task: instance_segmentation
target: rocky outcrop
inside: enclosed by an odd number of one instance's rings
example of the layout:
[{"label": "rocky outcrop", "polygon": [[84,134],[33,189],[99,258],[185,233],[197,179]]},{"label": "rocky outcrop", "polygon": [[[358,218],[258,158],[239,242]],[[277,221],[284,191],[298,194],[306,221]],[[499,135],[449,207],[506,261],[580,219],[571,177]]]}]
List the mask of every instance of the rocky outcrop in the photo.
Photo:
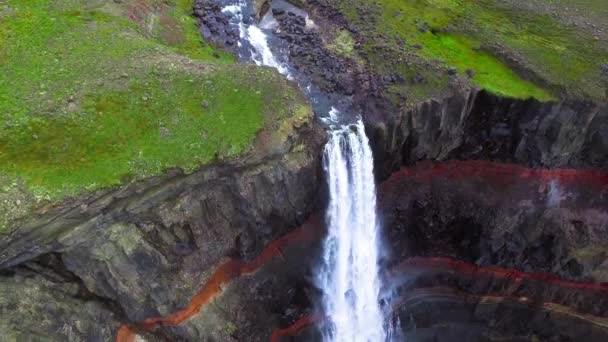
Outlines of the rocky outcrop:
[{"label": "rocky outcrop", "polygon": [[385,225],[385,234],[394,258],[398,260],[411,255],[447,256],[481,265],[502,266],[526,271],[551,273],[567,279],[582,279],[605,282],[608,269],[607,239],[608,215],[608,174],[590,170],[561,169],[555,170],[534,170],[507,164],[478,161],[438,163],[421,163],[394,174],[382,187],[379,198],[379,206]]},{"label": "rocky outcrop", "polygon": [[402,331],[397,335],[404,340],[437,341],[522,341],[603,341],[608,337],[605,327],[608,320],[592,316],[582,315],[566,307],[555,305],[539,306],[529,302],[524,298],[514,298],[498,296],[476,296],[448,289],[428,288],[410,292],[408,297],[404,299],[399,311],[396,315],[402,323]]},{"label": "rocky outcrop", "polygon": [[321,32],[308,26],[305,17],[283,9],[273,9],[273,16],[277,21],[280,29],[276,33],[277,37],[281,38],[289,51],[290,62],[316,86],[328,94],[339,94],[343,97],[354,95],[355,89],[357,67],[352,60],[337,55],[324,46],[324,42]]},{"label": "rocky outcrop", "polygon": [[608,315],[608,304],[605,300],[608,265],[607,240],[608,214],[608,173],[591,169],[535,169],[509,164],[477,160],[469,161],[420,162],[395,173],[380,187],[378,204],[383,222],[387,257],[385,263],[390,275],[386,291],[395,295],[391,301],[395,319],[399,318],[401,325],[398,330],[406,339],[452,341],[457,336],[466,336],[467,340],[505,339],[512,340],[576,340],[603,341],[608,335],[605,325]]},{"label": "rocky outcrop", "polygon": [[[35,274],[27,280],[45,300],[59,306],[74,307],[56,320],[50,319],[52,328],[73,315],[82,318],[66,325],[62,340],[74,329],[82,329],[84,336],[93,336],[88,327],[94,326],[106,342],[108,334],[115,334],[118,322],[139,322],[148,318],[167,315],[184,307],[226,256],[247,261],[255,258],[269,242],[297,227],[319,206],[319,192],[321,181],[320,158],[325,136],[324,131],[311,120],[296,123],[294,130],[277,142],[275,133],[261,133],[257,147],[245,156],[207,166],[191,174],[185,174],[178,170],[119,189],[111,190],[64,204],[27,222],[0,241],[0,291],[7,290],[18,280],[17,270],[29,263],[52,254],[57,256],[57,262],[85,291],[98,300],[100,308],[80,316],[80,307],[92,301],[87,297],[78,297],[63,293],[63,280],[50,279],[61,289],[39,284]],[[23,329],[25,334],[32,333],[35,325],[18,326],[11,320],[3,331],[7,336]],[[0,311],[12,310],[15,303],[0,301]],[[166,331],[167,336],[205,336],[204,331],[194,335]],[[14,321],[19,321],[21,314],[15,311]]]},{"label": "rocky outcrop", "polygon": [[57,341],[87,341],[102,342],[111,340],[119,326],[122,315],[120,307],[114,307],[103,298],[96,296],[86,289],[80,280],[62,266],[57,255],[51,254],[45,257],[30,261],[10,270],[0,271],[0,341],[44,340]]},{"label": "rocky outcrop", "polygon": [[377,169],[381,171],[380,177],[384,178],[402,165],[408,165],[422,160],[477,159],[507,162],[532,167],[552,168],[557,167],[586,167],[608,169],[608,105],[568,101],[544,103],[533,100],[519,100],[501,97],[484,91],[470,90],[439,100],[431,100],[418,104],[411,109],[399,111],[395,106],[378,106],[379,101],[369,101],[365,114],[368,134],[372,142]]},{"label": "rocky outcrop", "polygon": [[162,317],[151,317],[134,325],[123,325],[119,332],[117,342],[133,341],[136,334],[159,333],[182,340],[192,340],[211,339],[221,341],[230,340],[267,341],[275,334],[275,328],[290,322],[307,313],[318,299],[309,275],[315,256],[320,252],[318,248],[324,228],[318,217],[312,216],[305,224],[269,244],[257,257],[249,262],[235,257],[227,260],[217,267],[201,286],[199,291],[183,309]]},{"label": "rocky outcrop", "polygon": [[218,45],[223,47],[228,50],[233,52],[237,52],[237,43],[239,36],[239,32],[231,27],[230,22],[230,16],[227,14],[222,12],[222,7],[218,2],[203,0],[199,0],[194,3],[193,12],[194,16],[197,17],[200,23],[200,30],[204,38],[208,41],[213,42]]},{"label": "rocky outcrop", "polygon": [[[608,338],[607,266],[608,262],[607,217],[608,173],[591,169],[535,169],[509,164],[485,161],[459,161],[427,162],[401,169],[379,187],[379,210],[382,218],[385,241],[383,302],[392,319],[392,333],[395,340],[480,341],[501,339],[517,341],[557,340],[562,341],[602,341]],[[275,341],[316,341],[327,320],[322,312],[304,312],[299,318],[275,331]]]}]

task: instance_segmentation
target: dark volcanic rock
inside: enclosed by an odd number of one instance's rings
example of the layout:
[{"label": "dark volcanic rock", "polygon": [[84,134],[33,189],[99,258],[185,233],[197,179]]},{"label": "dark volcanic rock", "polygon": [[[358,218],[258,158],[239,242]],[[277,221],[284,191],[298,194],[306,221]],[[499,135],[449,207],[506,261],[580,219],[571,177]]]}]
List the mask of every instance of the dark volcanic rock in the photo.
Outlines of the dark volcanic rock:
[{"label": "dark volcanic rock", "polygon": [[382,185],[379,198],[379,208],[385,224],[385,234],[394,258],[399,259],[413,255],[437,255],[448,256],[482,265],[495,265],[527,271],[551,273],[569,279],[584,279],[605,282],[608,269],[608,254],[605,247],[608,243],[608,175],[586,170],[531,170],[513,165],[476,161],[465,162],[453,161],[440,163],[421,163],[411,168],[405,168]]},{"label": "dark volcanic rock", "polygon": [[[6,281],[0,278],[0,291],[9,291],[16,278],[10,271],[41,256],[59,253],[63,266],[87,292],[107,303],[112,303],[113,311],[103,307],[82,313],[80,308],[88,299],[70,298],[44,290],[40,291],[41,301],[50,302],[56,296],[57,302],[48,305],[75,307],[64,315],[49,309],[48,314],[61,316],[52,321],[52,327],[73,316],[81,317],[82,336],[106,336],[98,339],[107,341],[108,330],[115,334],[117,321],[138,322],[150,317],[166,315],[181,309],[197,292],[215,266],[226,257],[252,259],[271,241],[300,225],[317,206],[321,179],[320,156],[325,137],[320,127],[310,122],[301,124],[283,141],[258,147],[242,158],[204,167],[200,171],[187,175],[177,171],[92,197],[83,203],[72,203],[31,221],[0,241],[0,270],[8,270]],[[13,334],[19,325],[10,325],[2,333]],[[105,324],[103,329],[94,326],[95,334],[89,325],[98,323],[95,317],[99,317],[99,324]],[[178,336],[200,336],[181,332]],[[22,315],[15,313],[15,321]],[[43,335],[47,328],[40,328]]]},{"label": "dark volcanic rock", "polygon": [[452,342],[461,341],[494,341],[498,340],[511,341],[604,341],[608,336],[607,330],[601,326],[608,320],[581,315],[576,312],[560,306],[544,306],[527,302],[523,299],[497,296],[475,296],[457,291],[428,288],[410,292],[409,296],[405,297],[395,316],[399,318],[402,330],[399,335],[403,340]]},{"label": "dark volcanic rock", "polygon": [[281,30],[278,36],[287,42],[288,49],[290,54],[290,62],[295,66],[313,82],[317,86],[322,90],[329,93],[335,93],[348,96],[354,94],[355,75],[353,62],[345,58],[342,58],[324,47],[323,41],[320,32],[314,30],[310,30],[305,27],[306,22],[304,17],[289,12],[287,16],[281,15],[275,16],[278,22]]},{"label": "dark volcanic rock", "polygon": [[531,169],[511,164],[482,161],[446,161],[442,162],[420,162],[395,173],[380,187],[378,205],[383,227],[387,258],[384,265],[390,265],[386,291],[394,294],[392,299],[393,319],[400,322],[397,331],[400,338],[411,340],[458,341],[463,339],[477,341],[501,339],[510,340],[603,341],[607,339],[608,296],[608,173],[590,169]]},{"label": "dark volcanic rock", "polygon": [[412,109],[397,113],[390,103],[379,101],[367,101],[365,113],[367,132],[372,144],[379,177],[383,178],[403,164],[410,164],[420,160],[475,159],[504,161],[532,167],[587,167],[608,169],[608,105],[578,102],[541,103],[535,100],[518,100],[499,97],[484,91],[471,90],[440,100],[430,100],[417,105]]},{"label": "dark volcanic rock", "polygon": [[[193,9],[194,16],[198,18],[200,26],[200,31],[205,39],[232,52],[236,52],[237,48],[235,43],[239,36],[239,32],[230,26],[230,15],[222,12],[222,8],[220,4],[214,1],[206,0],[199,0],[194,2]],[[260,3],[260,12],[264,6],[264,5]]]},{"label": "dark volcanic rock", "polygon": [[0,341],[19,341],[36,339],[58,341],[85,341],[100,342],[109,341],[113,339],[123,317],[122,312],[104,298],[96,296],[89,292],[78,278],[66,270],[57,256],[51,255],[27,263],[22,266],[0,272]]}]

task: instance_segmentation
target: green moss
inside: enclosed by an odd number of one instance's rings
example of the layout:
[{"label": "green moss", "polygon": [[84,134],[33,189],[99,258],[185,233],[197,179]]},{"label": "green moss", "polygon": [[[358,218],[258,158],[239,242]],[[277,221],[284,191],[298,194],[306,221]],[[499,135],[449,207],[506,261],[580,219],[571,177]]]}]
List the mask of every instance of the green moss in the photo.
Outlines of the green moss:
[{"label": "green moss", "polygon": [[[200,42],[193,20],[187,16],[188,1],[181,0],[162,10],[178,19],[180,32],[185,39],[164,44],[160,34],[151,36],[138,25],[112,13],[113,1],[98,1],[89,7],[73,0],[9,0],[10,12],[0,23],[0,219],[0,231],[7,221],[24,216],[15,201],[28,202],[28,210],[47,200],[55,202],[66,197],[162,173],[166,168],[179,167],[188,170],[215,159],[235,156],[250,149],[258,131],[290,116],[306,102],[273,71],[230,63],[233,59]],[[179,52],[201,61],[197,62],[175,52]]]},{"label": "green moss", "polygon": [[[147,78],[130,80],[125,90],[100,89],[96,92],[84,96],[82,112],[71,115],[62,115],[46,118],[31,118],[23,124],[5,130],[0,139],[0,170],[16,177],[22,177],[30,186],[49,189],[50,194],[73,193],[81,188],[96,188],[120,183],[121,178],[132,175],[142,176],[156,174],[169,167],[177,165],[189,169],[213,159],[216,155],[233,156],[248,147],[255,134],[262,126],[262,98],[221,73],[212,77],[194,77],[190,74],[175,72],[163,75],[162,80],[152,74]],[[201,105],[202,101],[208,101],[209,107],[204,112]],[[203,84],[201,88],[192,85]]]},{"label": "green moss", "polygon": [[427,39],[421,53],[425,57],[439,60],[455,68],[463,75],[468,70],[474,70],[475,74],[472,78],[472,82],[485,89],[500,95],[518,98],[534,97],[541,100],[549,100],[553,98],[547,91],[528,81],[524,80],[510,68],[493,56],[479,48],[479,42],[466,36],[449,34],[433,34],[429,32],[432,37]]},{"label": "green moss", "polygon": [[225,334],[229,336],[234,335],[237,331],[238,330],[236,325],[235,324],[231,322],[227,322],[225,328]]},{"label": "green moss", "polygon": [[157,38],[169,45],[175,47],[177,51],[191,58],[196,59],[208,60],[215,57],[219,62],[233,62],[234,58],[232,54],[224,51],[215,49],[210,45],[203,41],[197,27],[197,23],[195,19],[192,15],[192,0],[173,0],[169,2],[170,6],[165,8],[161,13],[158,22]]},{"label": "green moss", "polygon": [[348,57],[352,57],[355,43],[354,39],[349,32],[345,30],[341,30],[335,38],[333,42],[328,47],[333,51],[340,55]]},{"label": "green moss", "polygon": [[[350,1],[338,0],[338,6],[347,17],[361,29],[366,39],[363,49],[370,63],[376,70],[384,73],[397,71],[407,75],[420,74],[431,82],[415,85],[407,92],[426,97],[436,89],[447,86],[447,79],[436,80],[438,71],[429,71],[434,62],[463,71],[470,69],[477,73],[472,82],[495,93],[518,98],[535,97],[542,100],[553,99],[552,92],[565,90],[575,96],[599,99],[604,96],[605,86],[600,79],[599,66],[608,54],[608,50],[596,42],[588,35],[562,25],[551,17],[512,7],[509,3],[495,0],[357,0]],[[548,90],[525,79],[501,60],[502,55],[518,56],[530,79],[542,79],[553,88]],[[367,8],[367,12],[360,12],[359,8]],[[387,49],[391,56],[387,58]],[[501,51],[497,56],[494,51]]]},{"label": "green moss", "polygon": [[[523,56],[533,70],[550,83],[565,89],[571,95],[596,99],[603,99],[606,87],[601,79],[600,64],[605,62],[608,52],[608,48],[595,41],[591,35],[560,24],[554,19],[546,15],[537,14],[507,7],[495,0],[483,0],[481,8],[471,7],[467,13],[472,23],[481,30],[479,35],[484,43],[489,45],[496,41],[501,43],[507,48]],[[470,32],[469,28],[463,25],[461,29],[465,32]]]}]

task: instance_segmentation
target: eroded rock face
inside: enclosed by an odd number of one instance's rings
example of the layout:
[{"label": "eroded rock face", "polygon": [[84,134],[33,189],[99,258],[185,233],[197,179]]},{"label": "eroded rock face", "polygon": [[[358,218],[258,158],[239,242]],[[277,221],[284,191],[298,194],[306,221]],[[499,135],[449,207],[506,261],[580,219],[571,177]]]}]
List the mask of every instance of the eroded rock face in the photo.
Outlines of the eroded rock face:
[{"label": "eroded rock face", "polygon": [[484,341],[491,337],[527,341],[540,340],[603,341],[608,335],[608,331],[603,324],[608,320],[606,276],[608,269],[607,237],[608,217],[608,173],[592,169],[532,169],[510,164],[485,161],[447,161],[443,162],[422,162],[394,173],[389,180],[383,183],[379,192],[379,209],[383,220],[387,247],[388,291],[395,295],[391,301],[393,317],[401,322],[399,333],[411,340],[455,341],[455,334],[465,336],[467,340]]},{"label": "eroded rock face", "polygon": [[404,164],[411,164],[422,160],[477,159],[502,161],[526,166],[547,168],[566,167],[608,169],[608,108],[607,104],[600,104],[564,101],[557,103],[541,103],[534,100],[519,100],[504,98],[483,91],[469,90],[441,100],[431,100],[418,104],[412,109],[394,112],[387,111],[373,107],[374,101],[365,113],[368,134],[372,142],[377,168],[382,173],[378,176],[383,178]]},{"label": "eroded rock face", "polygon": [[[374,150],[378,179],[385,179],[404,165],[415,166],[401,170],[380,187],[379,206],[388,248],[383,266],[389,287],[396,295],[389,312],[401,322],[399,335],[410,340],[579,340],[600,341],[607,340],[605,298],[591,287],[572,290],[549,282],[520,281],[522,272],[542,272],[561,279],[575,279],[592,285],[608,280],[608,225],[606,175],[598,171],[539,171],[531,168],[592,168],[605,170],[608,162],[607,106],[572,102],[544,103],[507,99],[471,89],[445,99],[429,100],[406,111],[382,96],[383,88],[400,80],[379,78],[359,69],[356,63],[321,46],[324,37],[307,29],[303,16],[275,13],[296,66],[326,92],[351,98],[353,107],[363,113]],[[120,322],[151,340],[267,341],[274,336],[294,336],[301,341],[320,340],[315,324],[323,324],[324,314],[315,311],[319,295],[311,276],[321,234],[307,239],[283,240],[315,210],[322,211],[320,156],[325,136],[317,126],[307,125],[270,153],[207,167],[189,176],[178,171],[116,191],[102,193],[35,219],[0,244],[0,336],[18,340],[20,334],[47,334],[52,340],[107,341],[115,338]],[[217,2],[197,1],[194,10],[206,35],[216,37],[228,47],[233,46],[237,35]],[[424,262],[410,264],[410,269],[399,268],[413,257],[449,257],[451,261],[430,267]],[[455,264],[463,261],[488,271],[463,273]],[[502,278],[493,273],[495,265],[505,268],[510,277]],[[447,161],[457,158],[466,162],[423,163],[419,161]],[[332,18],[340,28],[348,29],[342,18]],[[465,161],[470,160],[500,161],[511,165]],[[315,6],[325,1],[307,1]]]},{"label": "eroded rock face", "polygon": [[[608,284],[606,280],[608,257],[607,227],[608,173],[591,169],[532,169],[511,164],[483,161],[448,161],[444,162],[425,162],[401,169],[379,187],[379,209],[383,224],[385,246],[383,303],[392,323],[394,340],[421,341],[489,341],[499,339],[514,341],[605,341],[608,337]],[[318,341],[318,331],[327,321],[313,313],[301,317],[280,330],[282,336],[288,336],[297,341]]]},{"label": "eroded rock face", "polygon": [[[304,315],[310,314],[319,296],[314,287],[311,271],[315,256],[321,252],[319,247],[323,232],[321,221],[317,217],[313,217],[303,225],[267,246],[260,255],[250,262],[244,262],[233,259],[233,263],[227,262],[225,269],[233,268],[231,272],[222,272],[218,268],[212,278],[230,273],[234,277],[225,284],[212,302],[201,307],[200,313],[191,317],[179,325],[172,325],[151,327],[151,331],[167,330],[179,339],[198,341],[208,339],[219,341],[269,341],[277,327],[287,325]],[[213,283],[213,279],[208,279],[203,291]]]},{"label": "eroded rock face", "polygon": [[395,259],[401,259],[411,255],[448,256],[480,265],[502,266],[526,271],[551,273],[564,278],[606,282],[608,255],[605,249],[608,244],[608,174],[592,170],[561,169],[557,170],[534,170],[507,164],[478,161],[452,161],[440,163],[421,163],[396,173],[382,185],[378,204],[385,224],[385,232]]},{"label": "eroded rock face", "polygon": [[452,290],[434,287],[412,291],[405,297],[396,315],[402,323],[402,331],[398,334],[400,339],[411,341],[492,341],[497,339],[511,341],[604,341],[608,335],[604,327],[607,319],[583,315],[561,305],[542,305],[530,303],[526,299],[500,296],[477,296]]},{"label": "eroded rock face", "polygon": [[98,297],[87,290],[79,279],[62,267],[57,255],[51,254],[44,258],[31,261],[9,271],[0,272],[0,340],[10,342],[36,339],[58,341],[94,341],[99,342],[112,340],[120,323],[120,308],[111,307],[103,298]]},{"label": "eroded rock face", "polygon": [[[89,297],[78,297],[63,293],[63,280],[49,279],[50,284],[59,283],[57,292],[54,285],[35,290],[48,302],[56,301],[57,311],[48,310],[50,329],[65,321],[65,329],[81,332],[74,340],[110,340],[116,335],[118,322],[138,322],[150,317],[167,315],[184,307],[197,292],[220,262],[227,257],[249,260],[257,256],[268,243],[301,224],[318,205],[321,176],[320,158],[325,135],[321,128],[311,121],[300,125],[286,140],[267,149],[261,148],[242,158],[206,167],[188,176],[176,171],[166,176],[147,180],[126,188],[108,192],[100,196],[92,196],[84,203],[69,203],[53,212],[36,218],[1,241],[0,266],[5,272],[0,275],[0,291],[9,291],[20,275],[16,271],[24,265],[52,254],[57,255],[58,265],[96,300],[92,302]],[[16,324],[22,314],[17,310],[14,321],[8,321],[3,331],[10,336],[20,330],[25,334],[35,333],[36,325]],[[40,286],[35,270],[26,282],[32,286]],[[14,302],[0,302],[0,310],[7,311],[16,306]],[[194,335],[164,333],[191,338],[207,334],[204,330]],[[87,315],[81,314],[84,305],[95,308]],[[70,316],[80,316],[81,320],[68,321]],[[62,306],[75,308],[62,313]],[[28,296],[25,290],[16,297]],[[99,336],[90,331],[94,327]],[[52,320],[53,315],[62,317]],[[40,268],[40,274],[47,268]]]}]

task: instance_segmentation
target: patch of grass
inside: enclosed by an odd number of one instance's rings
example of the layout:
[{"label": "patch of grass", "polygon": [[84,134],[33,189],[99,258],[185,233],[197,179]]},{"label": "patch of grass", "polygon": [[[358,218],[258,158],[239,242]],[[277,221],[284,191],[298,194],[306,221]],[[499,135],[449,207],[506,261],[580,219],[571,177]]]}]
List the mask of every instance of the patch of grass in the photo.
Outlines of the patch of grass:
[{"label": "patch of grass", "polygon": [[345,30],[341,30],[334,39],[332,43],[328,45],[328,48],[340,55],[347,57],[353,57],[354,46],[355,42],[354,39],[349,32]]},{"label": "patch of grass", "polygon": [[[81,188],[92,189],[120,183],[126,177],[137,177],[157,174],[169,167],[178,165],[189,170],[218,156],[228,157],[236,155],[248,147],[257,132],[262,126],[262,98],[234,80],[243,80],[242,76],[235,73],[233,79],[226,74],[220,73],[205,77],[182,72],[173,72],[162,74],[150,74],[128,81],[125,89],[119,90],[104,89],[98,92],[85,94],[81,113],[44,118],[31,118],[23,124],[5,130],[0,139],[0,169],[6,174],[21,178],[33,188],[45,188],[51,195],[75,193]],[[208,104],[206,109],[201,105],[205,100]]]},{"label": "patch of grass", "polygon": [[219,62],[231,62],[235,61],[234,56],[228,52],[216,49],[202,40],[202,36],[198,29],[198,25],[195,19],[192,15],[192,4],[193,0],[172,0],[168,2],[169,6],[162,7],[159,15],[156,36],[164,43],[177,49],[177,51],[193,59],[208,60],[215,58]]},{"label": "patch of grass", "polygon": [[[200,45],[193,22],[186,18],[180,26],[186,38],[176,45],[166,46],[159,37],[151,36],[126,18],[109,14],[101,0],[90,6],[74,0],[9,0],[10,13],[0,21],[0,158],[0,231],[10,220],[26,215],[19,208],[33,208],[45,201],[56,202],[68,197],[161,173],[168,168],[179,167],[189,171],[212,160],[236,156],[250,149],[258,132],[296,114],[307,103],[282,77],[270,70],[230,63],[234,59],[221,55],[218,59],[212,46]],[[172,10],[176,18],[185,18],[187,1],[180,0]],[[175,52],[180,52],[200,61],[194,61]]]},{"label": "patch of grass", "polygon": [[428,58],[437,59],[453,67],[463,74],[468,70],[474,70],[475,74],[472,78],[472,82],[489,91],[500,95],[518,98],[534,97],[541,100],[549,100],[553,98],[550,93],[529,81],[524,80],[514,71],[489,53],[479,48],[479,42],[474,39],[462,35],[446,34],[429,34],[434,36],[426,40],[425,45],[420,54]]},{"label": "patch of grass", "polygon": [[529,64],[530,68],[549,83],[564,88],[569,95],[600,100],[605,96],[606,86],[601,79],[600,64],[605,62],[608,55],[608,47],[594,40],[592,35],[578,31],[574,28],[561,25],[554,19],[546,15],[533,13],[507,7],[495,0],[482,0],[479,7],[470,7],[466,13],[472,25],[468,26],[461,24],[460,29],[472,35],[471,27],[479,27],[478,35],[483,43],[489,46],[495,42],[500,42],[508,49],[520,55]]},{"label": "patch of grass", "polygon": [[[477,73],[470,81],[481,87],[498,94],[519,98],[535,97],[542,100],[554,99],[553,92],[565,90],[575,96],[597,99],[604,97],[605,87],[600,78],[599,65],[608,54],[606,47],[595,43],[590,36],[564,26],[546,15],[532,13],[510,7],[507,3],[496,0],[337,0],[338,7],[362,32],[367,39],[363,47],[370,64],[377,70],[384,73],[397,71],[407,75],[417,73],[430,80],[437,77],[438,71],[428,72],[436,62],[446,67],[453,67],[461,72],[470,68]],[[412,86],[409,91],[426,97],[436,88],[425,83]],[[500,59],[504,56],[517,56],[525,70],[515,71]],[[521,71],[527,73],[532,72],[530,79],[542,79],[553,88],[548,90],[521,77]],[[447,79],[440,82],[433,81],[438,87],[447,86]]]}]

